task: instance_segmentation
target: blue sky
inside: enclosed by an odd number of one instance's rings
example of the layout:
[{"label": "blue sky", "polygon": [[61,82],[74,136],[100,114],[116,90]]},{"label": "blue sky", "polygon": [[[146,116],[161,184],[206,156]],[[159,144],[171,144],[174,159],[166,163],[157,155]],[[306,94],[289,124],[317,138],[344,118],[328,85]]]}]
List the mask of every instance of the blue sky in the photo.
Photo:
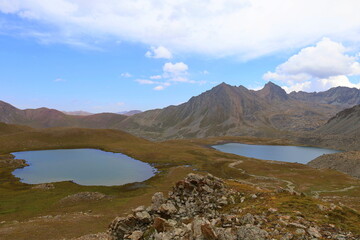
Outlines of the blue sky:
[{"label": "blue sky", "polygon": [[[360,30],[359,1],[333,1],[329,12],[322,12],[325,1],[293,1],[291,5],[284,1],[262,1],[258,0],[240,1],[198,1],[195,5],[188,1],[174,1],[166,4],[153,0],[121,1],[69,0],[0,0],[0,82],[3,90],[0,99],[20,108],[46,107],[69,111],[82,110],[93,112],[117,112],[135,109],[145,110],[179,104],[223,82],[233,85],[241,85],[258,90],[268,81],[272,81],[284,87],[286,91],[321,91],[337,86],[360,87],[359,40]],[[287,8],[286,13],[280,7]]]}]

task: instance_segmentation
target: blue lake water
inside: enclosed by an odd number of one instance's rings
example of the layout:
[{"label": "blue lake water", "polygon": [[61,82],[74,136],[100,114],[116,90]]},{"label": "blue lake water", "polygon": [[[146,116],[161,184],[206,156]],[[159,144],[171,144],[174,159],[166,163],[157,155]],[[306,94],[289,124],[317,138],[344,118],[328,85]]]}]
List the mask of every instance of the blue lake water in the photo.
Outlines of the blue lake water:
[{"label": "blue lake water", "polygon": [[220,151],[258,159],[269,160],[281,161],[288,162],[295,162],[305,164],[318,157],[324,154],[327,154],[339,152],[340,151],[329,149],[320,148],[312,147],[288,146],[261,145],[255,145],[235,143],[226,143],[228,144],[217,145],[211,146]]},{"label": "blue lake water", "polygon": [[24,159],[30,166],[20,169],[16,169],[13,173],[16,177],[20,178],[22,182],[32,184],[63,181],[71,180],[80,185],[101,185],[105,186],[120,185],[128,183],[144,181],[155,175],[156,169],[148,164],[132,158],[120,153],[115,153],[92,149],[66,149],[64,150],[48,150],[20,152],[12,153],[18,159]]}]

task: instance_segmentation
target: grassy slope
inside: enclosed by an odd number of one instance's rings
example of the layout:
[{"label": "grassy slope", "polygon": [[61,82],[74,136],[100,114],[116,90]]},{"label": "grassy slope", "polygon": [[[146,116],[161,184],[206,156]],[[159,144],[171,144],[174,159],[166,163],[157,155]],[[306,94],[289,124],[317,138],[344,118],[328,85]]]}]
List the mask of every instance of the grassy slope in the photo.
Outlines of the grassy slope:
[{"label": "grassy slope", "polygon": [[[272,176],[291,181],[296,185],[296,189],[310,194],[313,190],[334,190],[351,186],[357,187],[347,192],[321,193],[328,196],[330,200],[348,202],[351,206],[359,209],[360,200],[355,197],[360,196],[359,181],[334,171],[312,169],[304,165],[288,163],[278,164],[219,152],[205,146],[217,143],[226,142],[239,142],[259,144],[295,144],[284,140],[262,139],[250,137],[234,137],[214,138],[203,140],[177,140],[162,142],[151,142],[120,131],[110,130],[55,128],[39,130],[26,129],[22,132],[17,132],[0,136],[0,152],[5,158],[8,153],[16,151],[43,149],[76,148],[94,148],[123,153],[145,162],[154,163],[162,172],[142,184],[131,184],[123,186],[110,187],[94,186],[82,186],[69,182],[55,183],[55,189],[46,191],[31,189],[31,185],[20,183],[11,173],[17,165],[0,167],[0,221],[7,221],[0,225],[0,236],[4,236],[8,239],[49,239],[49,235],[55,238],[77,236],[90,232],[103,231],[114,216],[118,215],[136,206],[149,203],[152,194],[157,191],[167,191],[175,181],[179,180],[194,168],[211,173],[224,178],[237,178],[266,187],[283,186],[287,184],[280,180],[259,179],[251,175]],[[96,191],[104,193],[113,197],[112,199],[93,202],[81,202],[70,205],[61,205],[57,202],[65,196],[82,191]],[[61,215],[60,219],[45,220],[35,218],[44,215]],[[228,164],[239,160],[243,161],[231,169]],[[9,223],[14,220],[23,221],[22,225]],[[192,167],[177,167],[186,164],[192,165]],[[92,210],[91,214],[78,214]],[[245,173],[237,169],[242,168]],[[77,219],[75,224],[72,219]]]}]

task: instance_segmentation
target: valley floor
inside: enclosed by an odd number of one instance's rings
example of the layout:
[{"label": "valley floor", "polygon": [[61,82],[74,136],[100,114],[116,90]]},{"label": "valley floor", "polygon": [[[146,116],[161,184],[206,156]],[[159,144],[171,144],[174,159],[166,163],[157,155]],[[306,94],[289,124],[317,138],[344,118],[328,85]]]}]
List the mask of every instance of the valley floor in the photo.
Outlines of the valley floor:
[{"label": "valley floor", "polygon": [[[360,181],[345,174],[331,170],[317,170],[301,164],[258,160],[220,152],[209,147],[210,145],[228,142],[237,142],[253,144],[286,145],[296,145],[296,142],[280,139],[271,139],[248,137],[229,137],[202,139],[176,140],[161,142],[152,142],[137,138],[123,132],[112,130],[69,129],[47,129],[0,136],[1,155],[0,166],[0,239],[70,239],[91,233],[104,232],[114,217],[127,213],[137,206],[150,204],[151,196],[156,192],[160,191],[165,192],[169,191],[174,183],[182,179],[190,172],[203,173],[209,173],[239,184],[244,188],[261,189],[272,191],[281,188],[291,191],[301,192],[310,197],[319,198],[338,205],[344,205],[360,211]],[[58,149],[60,148],[95,148],[115,152],[120,152],[142,161],[154,164],[161,171],[156,176],[142,183],[137,183],[113,187],[89,186],[82,186],[69,182],[53,183],[54,188],[34,189],[32,185],[23,184],[10,173],[17,167],[21,167],[21,163],[11,159],[10,153],[16,151],[42,149]],[[60,201],[68,196],[84,192],[98,192],[108,197],[100,198],[80,198],[70,202]],[[354,226],[360,226],[360,217],[352,220]]]}]

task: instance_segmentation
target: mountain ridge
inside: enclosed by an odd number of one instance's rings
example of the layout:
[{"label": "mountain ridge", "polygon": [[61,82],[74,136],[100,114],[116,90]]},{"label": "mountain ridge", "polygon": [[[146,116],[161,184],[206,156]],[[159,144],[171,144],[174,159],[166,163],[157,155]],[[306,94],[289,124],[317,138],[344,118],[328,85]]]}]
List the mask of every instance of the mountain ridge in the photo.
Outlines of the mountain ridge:
[{"label": "mountain ridge", "polygon": [[360,102],[360,90],[343,87],[332,88],[324,92],[315,93],[295,92],[288,94],[279,86],[269,81],[261,90],[250,90],[243,86],[232,86],[223,82],[209,90],[191,98],[186,102],[176,106],[172,105],[161,109],[154,109],[128,116],[112,113],[103,113],[86,116],[67,115],[55,109],[42,108],[21,110],[0,100],[0,122],[24,125],[37,128],[60,127],[108,128],[123,130],[135,135],[154,140],[159,140],[175,138],[189,138],[230,135],[235,136],[242,135],[265,136],[284,131],[312,131],[322,126],[333,116],[353,103]]},{"label": "mountain ridge", "polygon": [[232,86],[226,83],[222,83],[199,95],[191,98],[186,102],[177,106],[170,106],[163,109],[150,110],[130,117],[126,119],[117,126],[121,129],[125,129],[131,133],[143,137],[156,139],[204,137],[212,136],[233,135],[254,135],[282,130],[312,130],[320,126],[338,111],[345,108],[337,105],[307,102],[293,99],[282,88],[270,82],[265,85],[263,89],[256,91],[247,89],[243,86]]},{"label": "mountain ridge", "polygon": [[128,116],[112,113],[102,113],[83,116],[77,115],[68,115],[58,110],[54,109],[45,108],[45,107],[34,109],[29,109],[21,110],[5,102],[0,101],[0,122],[11,124],[23,125],[38,128],[61,127],[73,127],[96,128],[112,128],[113,125],[118,122],[124,120]]}]

